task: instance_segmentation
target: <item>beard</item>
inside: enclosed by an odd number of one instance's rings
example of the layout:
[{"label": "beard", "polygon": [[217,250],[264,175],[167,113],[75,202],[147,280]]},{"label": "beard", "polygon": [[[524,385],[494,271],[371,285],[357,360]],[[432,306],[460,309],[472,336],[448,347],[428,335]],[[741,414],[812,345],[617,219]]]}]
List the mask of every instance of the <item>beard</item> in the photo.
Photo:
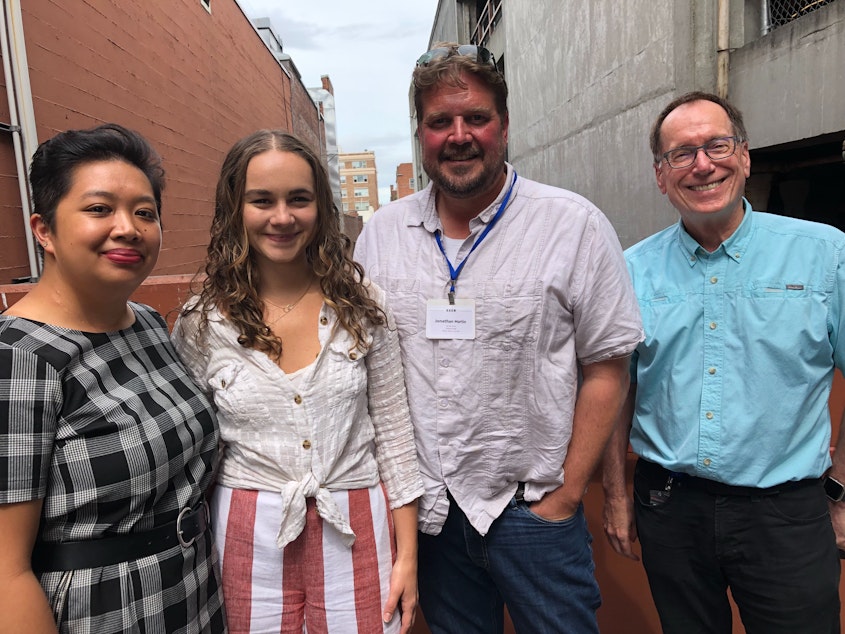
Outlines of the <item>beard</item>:
[{"label": "beard", "polygon": [[[423,168],[429,177],[441,191],[454,198],[470,198],[486,192],[496,185],[504,169],[504,142],[495,151],[486,153],[476,146],[457,150],[444,149],[434,160],[423,159]],[[477,162],[467,166],[452,166],[447,170],[443,170],[443,163],[447,161],[476,159],[481,158],[480,169]]]}]

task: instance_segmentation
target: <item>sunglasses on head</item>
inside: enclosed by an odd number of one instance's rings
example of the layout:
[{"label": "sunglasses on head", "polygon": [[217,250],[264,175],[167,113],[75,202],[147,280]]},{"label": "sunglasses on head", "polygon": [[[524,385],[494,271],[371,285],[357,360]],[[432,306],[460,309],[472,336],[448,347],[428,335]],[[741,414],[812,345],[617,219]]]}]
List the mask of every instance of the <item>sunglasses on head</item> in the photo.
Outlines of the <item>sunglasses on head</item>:
[{"label": "sunglasses on head", "polygon": [[477,64],[489,64],[496,67],[495,61],[491,52],[485,47],[467,44],[449,47],[438,47],[431,49],[417,59],[416,65],[424,67],[438,60],[450,57],[454,55],[465,56],[474,58]]}]

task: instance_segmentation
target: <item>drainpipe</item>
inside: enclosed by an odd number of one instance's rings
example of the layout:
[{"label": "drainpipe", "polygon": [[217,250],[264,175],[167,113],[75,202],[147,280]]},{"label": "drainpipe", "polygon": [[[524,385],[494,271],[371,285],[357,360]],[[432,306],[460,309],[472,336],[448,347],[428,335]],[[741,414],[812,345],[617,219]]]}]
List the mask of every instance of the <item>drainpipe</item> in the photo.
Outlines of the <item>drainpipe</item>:
[{"label": "drainpipe", "polygon": [[723,98],[727,98],[728,92],[729,58],[730,28],[730,0],[718,0],[717,33],[717,94]]},{"label": "drainpipe", "polygon": [[14,149],[30,272],[30,277],[34,280],[40,276],[40,264],[29,222],[31,208],[28,181],[28,165],[37,146],[37,138],[25,46],[22,19],[19,0],[3,0],[3,14],[0,18],[0,47],[2,47],[3,66],[10,116],[10,131],[12,135]]},{"label": "drainpipe", "polygon": [[762,0],[761,9],[761,34],[766,35],[770,30],[770,26],[769,17],[770,13],[769,2],[768,0]]}]

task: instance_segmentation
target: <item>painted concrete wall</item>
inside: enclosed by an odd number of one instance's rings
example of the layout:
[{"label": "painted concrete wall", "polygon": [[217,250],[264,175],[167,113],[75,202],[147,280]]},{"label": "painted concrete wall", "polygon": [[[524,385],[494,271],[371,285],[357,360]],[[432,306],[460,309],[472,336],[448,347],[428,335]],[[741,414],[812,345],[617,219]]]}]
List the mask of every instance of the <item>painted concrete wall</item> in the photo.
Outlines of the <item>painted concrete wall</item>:
[{"label": "painted concrete wall", "polygon": [[625,247],[675,221],[675,214],[656,188],[646,136],[657,113],[677,92],[715,84],[715,50],[711,25],[715,20],[711,3],[683,3],[672,0],[598,0],[561,3],[554,0],[540,0],[531,3],[515,2],[505,4],[505,68],[510,91],[510,160],[524,176],[579,192],[599,206],[612,221]]},{"label": "painted concrete wall", "polygon": [[751,148],[765,147],[845,130],[845,2],[840,0],[777,29],[737,50],[731,54],[730,97],[744,114],[751,139]]},{"label": "painted concrete wall", "polygon": [[[524,176],[577,191],[597,204],[609,217],[626,247],[676,221],[676,212],[657,189],[646,138],[656,115],[672,98],[690,90],[716,91],[717,23],[716,2],[664,0],[532,0],[512,0],[503,4],[503,17],[488,46],[497,57],[503,56],[509,89],[510,128],[509,159]],[[762,36],[759,0],[732,0],[730,10],[730,47],[729,98],[744,111],[753,149],[845,131],[845,2],[836,2]],[[469,40],[469,21],[462,18],[465,4],[442,0],[436,16],[432,39]]]}]

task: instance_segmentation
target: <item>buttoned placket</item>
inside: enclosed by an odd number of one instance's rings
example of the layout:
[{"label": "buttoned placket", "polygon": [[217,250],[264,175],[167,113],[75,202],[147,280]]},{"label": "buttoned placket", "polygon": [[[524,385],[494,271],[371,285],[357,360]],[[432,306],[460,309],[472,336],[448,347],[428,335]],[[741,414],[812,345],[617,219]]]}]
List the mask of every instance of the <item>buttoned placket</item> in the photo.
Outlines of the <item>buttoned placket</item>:
[{"label": "buttoned placket", "polygon": [[730,326],[724,322],[726,314],[726,296],[727,268],[731,261],[725,252],[723,246],[711,254],[698,250],[696,266],[700,271],[702,302],[702,322],[701,327],[703,332],[702,385],[701,404],[699,414],[699,447],[697,461],[697,471],[704,476],[712,479],[719,465],[722,427],[726,423],[722,419],[722,398],[723,392],[722,379],[725,360],[726,328]]}]

